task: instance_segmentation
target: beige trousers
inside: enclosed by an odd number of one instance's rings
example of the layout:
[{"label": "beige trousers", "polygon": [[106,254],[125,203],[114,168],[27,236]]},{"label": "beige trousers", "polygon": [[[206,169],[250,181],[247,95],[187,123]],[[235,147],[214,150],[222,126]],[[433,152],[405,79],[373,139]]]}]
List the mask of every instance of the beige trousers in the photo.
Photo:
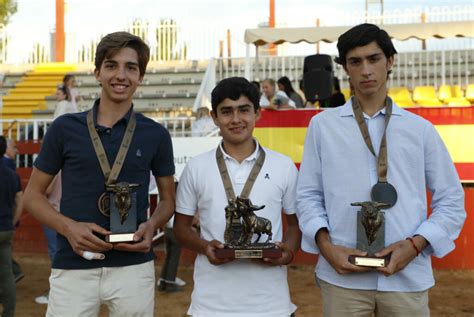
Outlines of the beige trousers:
[{"label": "beige trousers", "polygon": [[154,310],[155,276],[153,260],[142,264],[120,267],[109,267],[81,270],[71,270],[53,269],[49,280],[50,284],[49,302],[46,317],[96,317],[102,304],[107,304],[111,317],[143,317],[153,316]]},{"label": "beige trousers", "polygon": [[328,283],[320,279],[317,279],[321,289],[323,304],[323,315],[326,317],[344,317],[348,316],[355,317],[419,317],[428,317],[430,314],[428,304],[428,291],[416,292],[384,292],[373,290],[362,290],[342,288]]}]

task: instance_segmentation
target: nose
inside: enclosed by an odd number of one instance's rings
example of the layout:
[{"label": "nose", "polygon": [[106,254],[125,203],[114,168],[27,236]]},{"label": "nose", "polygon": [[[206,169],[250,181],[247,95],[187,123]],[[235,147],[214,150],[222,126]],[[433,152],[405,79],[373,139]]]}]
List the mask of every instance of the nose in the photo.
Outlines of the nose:
[{"label": "nose", "polygon": [[364,60],[362,63],[362,75],[366,76],[370,76],[372,72],[372,68],[369,62],[370,61]]},{"label": "nose", "polygon": [[239,112],[238,109],[234,109],[234,111],[232,113],[232,122],[239,122],[240,120]]},{"label": "nose", "polygon": [[120,80],[124,80],[125,78],[125,67],[123,66],[121,66],[117,68],[116,78]]}]

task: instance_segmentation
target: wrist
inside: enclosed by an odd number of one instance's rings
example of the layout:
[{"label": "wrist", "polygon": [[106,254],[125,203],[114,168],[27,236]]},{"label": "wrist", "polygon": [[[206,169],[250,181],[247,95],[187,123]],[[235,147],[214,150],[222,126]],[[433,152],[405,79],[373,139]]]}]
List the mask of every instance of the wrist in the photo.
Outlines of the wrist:
[{"label": "wrist", "polygon": [[411,244],[416,253],[416,257],[417,256],[421,253],[421,250],[417,244],[415,243],[414,238],[410,237],[407,237],[406,240],[410,241]]},{"label": "wrist", "polygon": [[294,257],[294,252],[290,249],[289,248],[288,252],[290,256],[290,259],[287,261],[286,262],[284,265],[288,265],[293,261]]}]

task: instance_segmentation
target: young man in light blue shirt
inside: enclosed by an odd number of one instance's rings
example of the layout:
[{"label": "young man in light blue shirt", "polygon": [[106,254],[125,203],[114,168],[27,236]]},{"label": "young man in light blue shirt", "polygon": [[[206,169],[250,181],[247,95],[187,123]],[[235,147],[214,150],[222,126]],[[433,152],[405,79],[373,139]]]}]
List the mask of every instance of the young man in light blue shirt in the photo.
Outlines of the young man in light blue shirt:
[{"label": "young man in light blue shirt", "polygon": [[[302,247],[304,251],[321,254],[316,269],[317,279],[322,291],[324,316],[399,316],[429,316],[428,289],[434,285],[430,256],[443,257],[455,248],[454,241],[458,236],[466,216],[464,208],[464,193],[457,174],[446,147],[431,123],[424,119],[400,108],[387,97],[387,81],[396,52],[388,34],[374,25],[362,24],[351,29],[338,38],[339,57],[335,61],[343,66],[354,89],[354,96],[343,106],[323,111],[312,119],[308,128],[302,162],[297,187],[297,212],[303,236]],[[385,209],[385,247],[374,255],[381,257],[392,255],[386,267],[376,269],[354,265],[349,260],[350,255],[363,256],[368,254],[356,248],[357,236],[357,211],[361,208],[350,206],[352,202],[371,201],[371,188],[380,183],[393,185],[391,189],[386,189],[389,195],[396,193],[398,198],[390,208]],[[381,181],[381,165],[381,147],[386,149],[386,172]],[[426,188],[432,193],[432,214],[428,218],[427,209]],[[373,149],[373,154],[364,138],[364,124]],[[361,117],[358,124],[357,113]]]}]

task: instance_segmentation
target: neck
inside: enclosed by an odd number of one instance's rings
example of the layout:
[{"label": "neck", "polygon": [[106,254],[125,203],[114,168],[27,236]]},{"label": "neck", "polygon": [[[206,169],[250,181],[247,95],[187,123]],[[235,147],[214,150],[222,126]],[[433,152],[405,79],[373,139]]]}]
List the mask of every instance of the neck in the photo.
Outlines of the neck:
[{"label": "neck", "polygon": [[124,117],[126,113],[130,110],[131,106],[131,102],[129,103],[124,103],[120,104],[103,101],[101,100],[98,108],[97,115],[97,123],[102,126],[112,128],[115,123],[119,120]]},{"label": "neck", "polygon": [[363,112],[372,117],[375,113],[383,108],[385,104],[385,100],[387,96],[387,90],[385,86],[381,90],[374,94],[368,95],[360,94],[356,94],[359,104]]},{"label": "neck", "polygon": [[250,141],[244,143],[238,144],[234,144],[224,141],[223,143],[223,147],[226,153],[240,163],[254,152],[256,148],[256,144],[253,139],[248,140]]}]

